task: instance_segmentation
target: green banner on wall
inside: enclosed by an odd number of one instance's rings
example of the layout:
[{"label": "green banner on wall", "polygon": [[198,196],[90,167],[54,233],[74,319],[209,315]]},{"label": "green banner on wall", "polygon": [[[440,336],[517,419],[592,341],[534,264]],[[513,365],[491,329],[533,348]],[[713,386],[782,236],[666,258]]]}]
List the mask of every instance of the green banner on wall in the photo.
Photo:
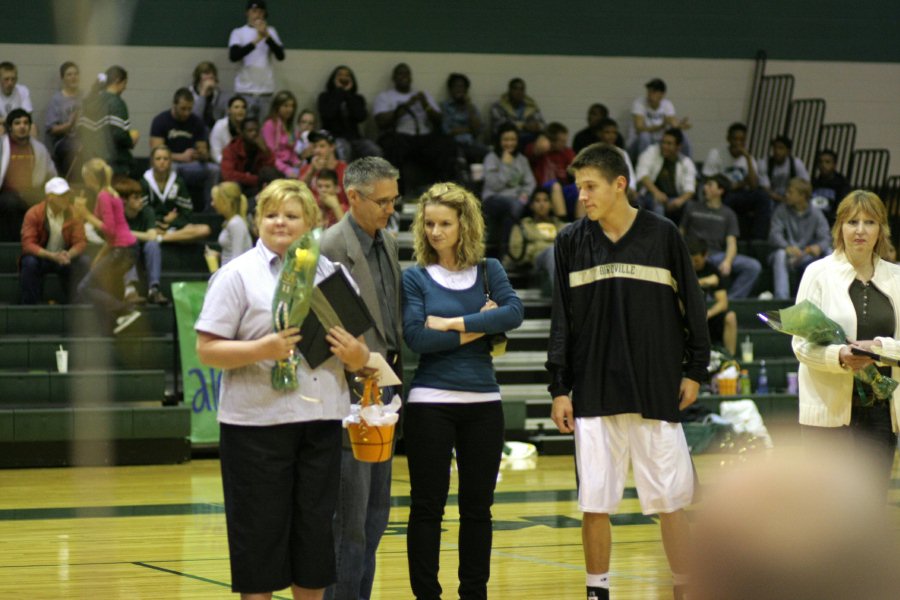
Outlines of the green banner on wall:
[{"label": "green banner on wall", "polygon": [[202,365],[196,356],[196,335],[194,325],[201,311],[207,287],[207,282],[174,282],[171,287],[176,316],[182,372],[183,401],[192,408],[191,440],[193,444],[204,444],[219,443],[219,430],[217,418],[218,397],[222,370]]}]

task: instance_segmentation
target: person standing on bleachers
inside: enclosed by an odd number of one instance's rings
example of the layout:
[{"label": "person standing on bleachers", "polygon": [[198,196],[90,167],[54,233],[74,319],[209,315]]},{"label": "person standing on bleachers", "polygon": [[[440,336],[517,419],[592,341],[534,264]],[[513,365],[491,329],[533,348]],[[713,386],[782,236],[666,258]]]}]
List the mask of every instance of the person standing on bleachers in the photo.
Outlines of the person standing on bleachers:
[{"label": "person standing on bleachers", "polygon": [[[349,212],[336,224],[325,230],[320,249],[326,257],[344,265],[350,272],[375,323],[365,334],[366,345],[372,351],[381,353],[399,376],[403,377],[400,362],[402,343],[401,314],[401,280],[397,240],[384,230],[394,210],[394,203],[398,196],[398,170],[381,157],[365,157],[350,163],[344,173],[343,181],[350,203]],[[341,462],[341,483],[335,520],[335,547],[338,568],[336,584],[326,591],[326,600],[355,600],[370,598],[376,569],[376,552],[389,518],[392,462],[366,463],[354,459],[345,433]],[[401,392],[399,388],[383,388],[382,397],[388,399]]]},{"label": "person standing on bleachers", "polygon": [[31,115],[23,109],[17,108],[6,114],[6,127],[7,133],[0,138],[0,241],[14,242],[19,240],[24,216],[28,209],[41,199],[42,187],[48,179],[57,175],[55,166],[46,147],[39,141],[31,137],[32,123]]},{"label": "person standing on bleachers", "polygon": [[95,158],[86,162],[82,168],[82,176],[86,191],[94,196],[93,211],[88,208],[87,198],[83,196],[76,198],[74,204],[75,214],[85,222],[90,224],[104,238],[104,244],[91,266],[91,270],[78,286],[78,293],[80,298],[93,304],[102,322],[108,324],[113,334],[118,334],[138,319],[141,313],[133,306],[145,300],[135,293],[129,296],[125,289],[125,276],[134,266],[138,249],[138,243],[126,220],[123,200],[112,186],[112,168],[100,159]]},{"label": "person standing on bleachers", "polygon": [[555,240],[556,265],[547,366],[551,382],[548,389],[553,400],[551,417],[561,433],[574,433],[579,486],[578,505],[583,514],[582,537],[586,571],[586,597],[590,600],[608,600],[610,593],[611,514],[617,510],[623,497],[630,458],[643,514],[659,514],[663,543],[671,571],[676,600],[689,597],[690,526],[685,510],[693,501],[694,477],[680,411],[696,402],[700,384],[706,380],[710,353],[705,301],[684,242],[671,221],[631,205],[627,198],[627,166],[619,153],[607,144],[593,144],[580,152],[571,166],[587,216],[561,231]]},{"label": "person standing on bleachers", "polygon": [[132,167],[132,150],[139,138],[139,132],[131,127],[127,105],[121,97],[128,85],[128,74],[121,66],[110,66],[106,72],[99,75],[91,90],[82,103],[82,112],[78,122],[78,133],[82,143],[81,160],[85,162],[92,158],[101,158],[110,165],[115,175],[130,175]]},{"label": "person standing on bleachers", "polygon": [[22,255],[20,262],[20,274],[21,300],[23,304],[38,304],[42,302],[43,278],[47,273],[56,273],[62,281],[62,286],[67,299],[71,298],[79,282],[89,269],[91,263],[83,253],[87,246],[83,222],[75,217],[71,207],[71,191],[66,180],[55,176],[44,185],[45,199],[29,209],[25,216],[21,231]]},{"label": "person standing on bleachers", "polygon": [[67,175],[77,152],[79,146],[76,134],[77,124],[81,109],[82,95],[79,87],[80,79],[80,72],[78,67],[74,62],[66,61],[60,67],[60,76],[62,87],[52,97],[46,110],[44,126],[46,146],[53,157],[58,172]]},{"label": "person standing on bleachers", "polygon": [[246,15],[246,24],[232,31],[228,40],[229,60],[233,63],[241,62],[235,77],[234,92],[244,97],[248,104],[248,114],[263,120],[269,113],[269,106],[276,88],[272,57],[279,61],[285,60],[285,50],[276,29],[268,24],[267,6],[265,0],[251,0],[247,2]]}]

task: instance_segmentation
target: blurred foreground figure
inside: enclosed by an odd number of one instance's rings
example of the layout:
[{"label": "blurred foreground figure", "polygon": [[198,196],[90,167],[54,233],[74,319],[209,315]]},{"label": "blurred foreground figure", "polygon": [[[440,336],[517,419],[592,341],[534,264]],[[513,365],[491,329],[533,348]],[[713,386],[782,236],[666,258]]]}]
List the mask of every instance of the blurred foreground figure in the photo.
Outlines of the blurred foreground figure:
[{"label": "blurred foreground figure", "polygon": [[819,600],[856,598],[869,600],[896,599],[900,586],[900,574],[896,568],[898,557],[898,520],[889,516],[877,475],[857,456],[830,452],[824,448],[806,449],[803,454],[779,453],[776,460],[769,460],[732,474],[710,493],[695,530],[694,580],[696,593],[691,600],[736,600],[764,598],[768,600]]}]

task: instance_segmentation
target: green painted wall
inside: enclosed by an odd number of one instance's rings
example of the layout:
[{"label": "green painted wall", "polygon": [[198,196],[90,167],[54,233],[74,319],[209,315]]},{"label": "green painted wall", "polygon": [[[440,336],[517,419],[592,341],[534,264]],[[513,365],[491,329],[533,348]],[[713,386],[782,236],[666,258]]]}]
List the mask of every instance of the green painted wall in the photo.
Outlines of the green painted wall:
[{"label": "green painted wall", "polygon": [[[834,0],[684,0],[624,0],[619,2],[528,0],[269,0],[270,22],[275,25],[287,47],[295,49],[496,53],[717,58],[752,58],[758,48],[765,49],[771,59],[880,62],[900,62],[900,3],[896,0],[858,0],[852,3]],[[62,44],[86,43],[189,47],[225,46],[230,30],[243,22],[244,0],[0,0],[0,14],[4,14],[3,43]]]}]

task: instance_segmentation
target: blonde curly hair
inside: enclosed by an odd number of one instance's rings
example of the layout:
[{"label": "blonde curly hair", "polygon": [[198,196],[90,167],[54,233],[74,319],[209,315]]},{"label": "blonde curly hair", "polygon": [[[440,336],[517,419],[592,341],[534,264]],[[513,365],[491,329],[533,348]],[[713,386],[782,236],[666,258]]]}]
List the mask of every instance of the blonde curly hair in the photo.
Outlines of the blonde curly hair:
[{"label": "blonde curly hair", "polygon": [[466,268],[478,264],[484,257],[484,235],[485,227],[481,209],[481,203],[476,196],[464,188],[454,183],[435,183],[419,199],[416,213],[412,227],[415,259],[420,266],[438,263],[438,255],[429,242],[425,233],[424,218],[425,208],[430,205],[442,205],[455,210],[459,219],[459,238],[456,248],[457,267]]}]

